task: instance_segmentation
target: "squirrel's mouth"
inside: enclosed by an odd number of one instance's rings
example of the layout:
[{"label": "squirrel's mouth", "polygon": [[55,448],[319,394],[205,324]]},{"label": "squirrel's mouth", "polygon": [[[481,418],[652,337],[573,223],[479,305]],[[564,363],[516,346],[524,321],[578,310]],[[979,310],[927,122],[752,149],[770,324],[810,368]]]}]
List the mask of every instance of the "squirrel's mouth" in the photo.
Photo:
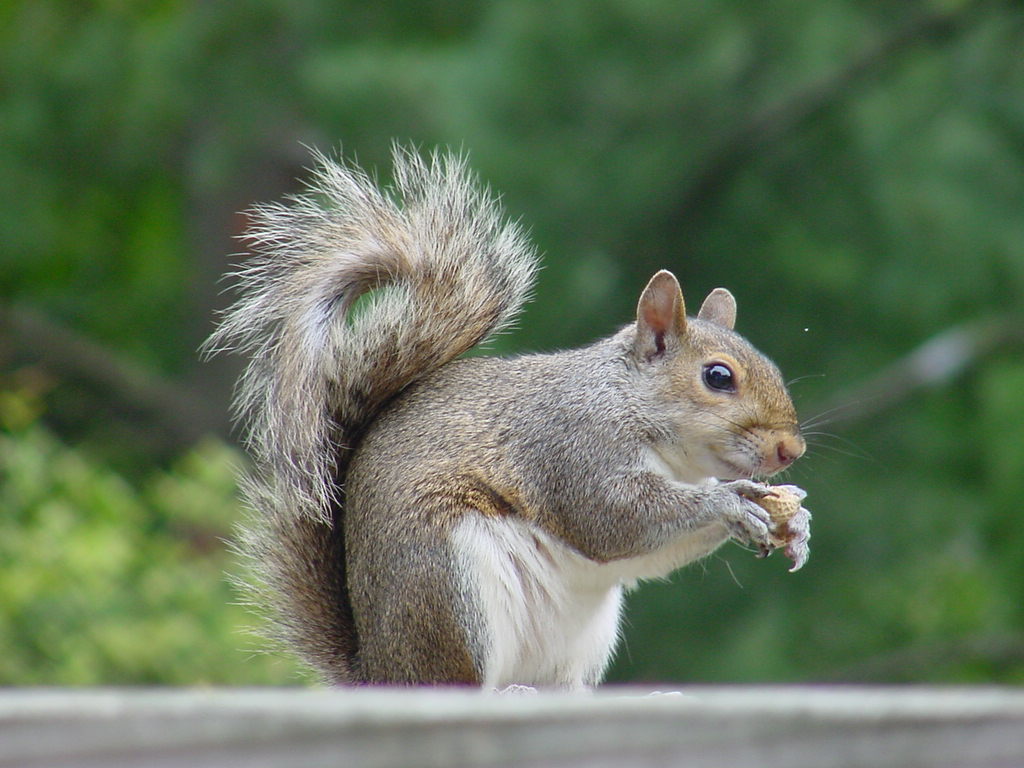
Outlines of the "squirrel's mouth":
[{"label": "squirrel's mouth", "polygon": [[792,463],[792,459],[775,461],[768,455],[749,455],[745,452],[726,449],[722,451],[712,451],[712,457],[720,469],[726,471],[717,473],[716,477],[723,480],[731,480],[744,479],[765,481],[772,476],[787,468]]},{"label": "squirrel's mouth", "polygon": [[753,468],[741,466],[734,462],[717,455],[714,460],[727,472],[717,472],[716,476],[719,480],[728,481],[742,479],[753,479],[756,473]]}]

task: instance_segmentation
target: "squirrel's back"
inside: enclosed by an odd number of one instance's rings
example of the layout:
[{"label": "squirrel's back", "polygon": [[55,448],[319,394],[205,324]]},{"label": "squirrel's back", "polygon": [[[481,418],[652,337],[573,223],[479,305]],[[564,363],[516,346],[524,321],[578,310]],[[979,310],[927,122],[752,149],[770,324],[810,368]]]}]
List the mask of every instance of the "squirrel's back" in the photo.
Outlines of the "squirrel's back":
[{"label": "squirrel's back", "polygon": [[461,156],[435,154],[428,162],[413,152],[394,149],[394,193],[383,192],[364,172],[321,156],[309,192],[286,203],[256,207],[247,239],[254,255],[237,273],[240,296],[206,346],[208,350],[238,348],[251,357],[238,389],[236,412],[245,422],[254,465],[243,490],[253,514],[241,533],[239,548],[253,566],[257,604],[271,616],[280,639],[290,645],[326,679],[341,683],[359,678],[351,663],[358,650],[345,578],[344,506],[342,490],[351,453],[379,410],[401,390],[465,352],[510,323],[528,297],[536,269],[536,256],[517,225],[505,221],[496,200],[473,178]]}]

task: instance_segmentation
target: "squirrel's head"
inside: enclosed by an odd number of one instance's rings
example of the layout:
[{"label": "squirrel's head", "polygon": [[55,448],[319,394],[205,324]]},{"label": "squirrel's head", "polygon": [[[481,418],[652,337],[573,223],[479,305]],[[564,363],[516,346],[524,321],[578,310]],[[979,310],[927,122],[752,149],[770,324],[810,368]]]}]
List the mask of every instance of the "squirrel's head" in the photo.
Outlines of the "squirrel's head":
[{"label": "squirrel's head", "polygon": [[725,480],[771,475],[791,465],[806,450],[794,407],[778,368],[734,330],[737,303],[729,291],[718,287],[707,296],[696,317],[687,318],[680,285],[673,274],[663,269],[652,277],[639,299],[633,352],[638,366],[647,374],[654,390],[651,394],[667,418],[666,428],[671,437],[656,450],[682,480],[704,475]]}]

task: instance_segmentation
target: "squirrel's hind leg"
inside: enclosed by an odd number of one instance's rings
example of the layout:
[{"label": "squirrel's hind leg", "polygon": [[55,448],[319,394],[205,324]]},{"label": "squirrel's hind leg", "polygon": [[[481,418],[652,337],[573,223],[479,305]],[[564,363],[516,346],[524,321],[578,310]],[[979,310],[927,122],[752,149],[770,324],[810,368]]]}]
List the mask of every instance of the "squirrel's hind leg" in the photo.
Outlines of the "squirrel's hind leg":
[{"label": "squirrel's hind leg", "polygon": [[364,682],[405,685],[482,685],[481,649],[476,639],[479,612],[470,595],[464,594],[454,574],[457,565],[440,529],[410,533],[401,546],[392,541],[371,540],[359,543],[349,540],[348,579],[354,617],[360,642],[358,663]]}]

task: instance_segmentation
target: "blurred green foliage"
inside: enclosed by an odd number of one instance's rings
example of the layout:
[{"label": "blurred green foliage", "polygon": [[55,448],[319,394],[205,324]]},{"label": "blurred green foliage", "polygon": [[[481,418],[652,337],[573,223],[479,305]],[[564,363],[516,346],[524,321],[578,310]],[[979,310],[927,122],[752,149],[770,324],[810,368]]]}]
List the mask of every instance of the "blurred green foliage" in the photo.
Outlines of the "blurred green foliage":
[{"label": "blurred green foliage", "polygon": [[[838,404],[811,433],[812,450],[789,474],[809,491],[815,518],[812,560],[798,575],[731,546],[668,581],[635,592],[614,679],[703,680],[857,679],[1010,682],[1024,679],[1024,471],[1024,215],[1024,11],[1016,3],[954,0],[697,3],[682,0],[342,2],[95,2],[13,0],[0,8],[0,310],[28,306],[92,344],[54,352],[51,340],[8,322],[0,339],[0,683],[203,682],[255,683],[296,679],[289,664],[238,650],[256,645],[236,632],[249,622],[221,575],[233,567],[221,541],[239,515],[229,469],[233,454],[211,437],[192,447],[194,432],[227,433],[215,419],[202,424],[172,408],[155,427],[152,410],[175,399],[155,395],[140,407],[138,368],[180,390],[214,414],[224,414],[236,364],[199,364],[194,351],[226,299],[218,294],[249,204],[294,191],[310,159],[302,144],[337,149],[386,175],[391,140],[460,147],[547,253],[538,291],[518,330],[495,342],[497,352],[582,344],[628,321],[646,276],[664,266],[679,274],[691,307],[714,285],[726,285],[739,297],[739,329],[781,364],[805,419]],[[940,332],[979,320],[1005,331],[951,379],[899,395],[914,373],[904,355]],[[95,345],[136,368],[97,382]],[[176,421],[193,427],[165,440]],[[886,371],[869,391],[857,385]]]},{"label": "blurred green foliage", "polygon": [[5,684],[258,684],[298,679],[285,661],[251,651],[261,644],[250,635],[255,623],[228,586],[223,574],[229,566],[223,544],[237,515],[234,475],[240,456],[215,440],[197,446],[168,470],[155,472],[142,483],[132,483],[82,452],[68,447],[39,425],[0,434],[0,617],[0,679]]}]

